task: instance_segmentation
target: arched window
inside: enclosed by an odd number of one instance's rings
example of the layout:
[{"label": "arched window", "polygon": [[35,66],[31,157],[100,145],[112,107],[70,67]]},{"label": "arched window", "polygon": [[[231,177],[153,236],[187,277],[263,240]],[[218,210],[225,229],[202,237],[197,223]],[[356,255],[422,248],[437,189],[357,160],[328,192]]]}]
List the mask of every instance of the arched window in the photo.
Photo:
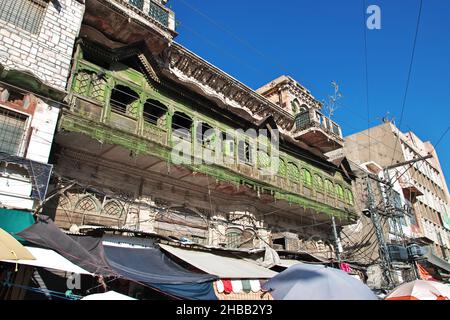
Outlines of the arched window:
[{"label": "arched window", "polygon": [[303,182],[306,186],[311,187],[313,185],[311,172],[307,169],[303,168],[302,171],[302,178]]},{"label": "arched window", "polygon": [[98,201],[92,196],[85,196],[79,200],[75,205],[75,211],[83,212],[92,212],[94,213],[99,212],[99,208],[100,208]]},{"label": "arched window", "polygon": [[325,181],[325,188],[326,192],[330,195],[334,195],[335,191],[333,182],[331,180],[327,179]]},{"label": "arched window", "polygon": [[350,205],[354,205],[354,197],[352,191],[348,189],[346,189],[346,197],[347,201]]},{"label": "arched window", "polygon": [[243,231],[241,229],[232,227],[234,228],[229,228],[226,230],[227,246],[229,248],[238,248],[242,242]]},{"label": "arched window", "polygon": [[176,111],[178,112],[175,112],[172,118],[172,129],[174,134],[178,137],[183,139],[190,140],[191,134],[191,130],[193,122],[191,118],[187,115],[184,113],[180,112]]},{"label": "arched window", "polygon": [[294,99],[291,103],[291,107],[293,115],[297,115],[295,114],[299,113],[300,109],[300,105],[297,99]]},{"label": "arched window", "polygon": [[128,87],[121,85],[116,85],[113,89],[111,95],[110,102],[111,110],[116,113],[125,114],[130,116],[137,117],[138,108],[139,102],[139,95],[133,90]]},{"label": "arched window", "polygon": [[144,105],[143,113],[143,117],[145,122],[148,123],[155,125],[160,125],[160,123],[163,117],[167,114],[168,110],[166,106],[160,102],[156,100],[151,99],[147,99]]},{"label": "arched window", "polygon": [[306,104],[302,104],[304,105],[301,105],[299,109],[299,113],[302,113],[308,111],[308,108]]},{"label": "arched window", "polygon": [[102,214],[113,217],[120,218],[122,215],[124,211],[124,209],[122,205],[117,201],[113,200],[109,200],[104,206],[102,212]]},{"label": "arched window", "polygon": [[344,190],[341,185],[337,184],[336,184],[335,188],[337,197],[341,200],[345,200],[344,191]]},{"label": "arched window", "polygon": [[253,248],[253,240],[255,237],[255,232],[251,229],[245,229],[242,234],[241,239],[241,244],[238,246],[241,248]]},{"label": "arched window", "polygon": [[317,174],[315,174],[314,177],[314,183],[315,187],[319,190],[323,190],[324,188],[324,184],[323,180],[321,176]]},{"label": "arched window", "polygon": [[295,181],[299,181],[300,179],[300,172],[298,166],[291,162],[290,161],[287,165],[287,177],[292,180]]}]

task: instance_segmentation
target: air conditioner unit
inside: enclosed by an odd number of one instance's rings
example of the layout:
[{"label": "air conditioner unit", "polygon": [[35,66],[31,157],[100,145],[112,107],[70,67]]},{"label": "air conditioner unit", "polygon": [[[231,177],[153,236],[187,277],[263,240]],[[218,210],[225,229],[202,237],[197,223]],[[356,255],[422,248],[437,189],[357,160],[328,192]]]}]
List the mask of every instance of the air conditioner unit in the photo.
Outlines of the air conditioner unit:
[{"label": "air conditioner unit", "polygon": [[409,258],[409,259],[414,260],[419,259],[424,256],[425,252],[425,250],[420,246],[416,244],[412,244],[407,247],[407,250]]},{"label": "air conditioner unit", "polygon": [[403,262],[408,261],[408,253],[407,249],[403,246],[397,245],[388,245],[388,250],[390,258],[392,262]]}]

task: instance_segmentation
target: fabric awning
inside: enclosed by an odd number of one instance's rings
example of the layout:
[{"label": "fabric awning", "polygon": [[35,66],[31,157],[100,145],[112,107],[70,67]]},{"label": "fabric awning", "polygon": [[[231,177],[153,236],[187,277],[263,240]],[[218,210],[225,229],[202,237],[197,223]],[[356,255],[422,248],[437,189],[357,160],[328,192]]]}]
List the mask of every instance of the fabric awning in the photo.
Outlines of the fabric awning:
[{"label": "fabric awning", "polygon": [[16,261],[20,259],[26,260],[30,260],[34,259],[33,255],[21,244],[11,235],[5,231],[0,227],[0,259],[10,259]]},{"label": "fabric awning", "polygon": [[301,262],[297,260],[287,259],[280,259],[280,261],[281,262],[277,263],[277,266],[288,268],[293,265],[299,264],[303,262]]},{"label": "fabric awning", "polygon": [[1,228],[13,236],[22,243],[26,242],[21,238],[15,235],[19,232],[31,226],[35,222],[32,213],[27,211],[13,210],[8,209],[0,208],[0,228]]},{"label": "fabric awning", "polygon": [[158,289],[163,292],[179,297],[196,300],[218,300],[214,293],[212,282],[217,279],[217,276],[192,272],[182,267],[174,262],[161,251],[158,247],[138,248],[131,248],[127,246],[104,246],[105,255],[109,263],[115,272],[125,278]]},{"label": "fabric awning", "polygon": [[104,254],[101,238],[78,236],[68,236],[59,229],[49,217],[41,216],[32,226],[18,233],[18,235],[36,246],[52,249],[76,265],[92,273],[107,276],[112,276],[116,275],[106,261]]},{"label": "fabric awning", "polygon": [[92,275],[91,273],[77,266],[65,258],[54,251],[53,250],[33,247],[25,247],[35,258],[35,260],[1,260],[4,262],[15,263],[32,266],[47,268],[78,274],[87,274]]},{"label": "fabric awning", "polygon": [[266,279],[271,278],[277,274],[277,273],[267,268],[260,266],[253,262],[238,257],[230,253],[228,254],[224,253],[216,254],[210,252],[185,249],[162,244],[160,244],[160,247],[167,252],[186,262],[204,272],[215,275],[223,279]]}]

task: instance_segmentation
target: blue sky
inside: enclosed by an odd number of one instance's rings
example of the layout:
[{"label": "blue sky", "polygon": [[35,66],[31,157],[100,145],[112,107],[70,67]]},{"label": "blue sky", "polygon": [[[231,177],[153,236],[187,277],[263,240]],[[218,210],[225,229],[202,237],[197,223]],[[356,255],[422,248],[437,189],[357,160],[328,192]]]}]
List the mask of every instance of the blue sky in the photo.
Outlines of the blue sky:
[{"label": "blue sky", "polygon": [[[283,74],[288,74],[308,88],[318,100],[322,100],[332,93],[331,81],[338,81],[343,97],[333,119],[342,125],[345,136],[368,128],[368,119],[365,84],[364,20],[363,0],[286,0],[281,2],[265,0],[171,0],[169,4],[175,12],[179,24],[177,41],[207,60],[252,88],[256,89]],[[410,83],[401,126],[402,131],[412,130],[422,139],[436,143],[450,123],[450,0],[423,0],[422,13]],[[400,126],[400,117],[412,51],[420,0],[368,0],[366,5],[375,4],[381,7],[381,30],[367,30],[369,91],[370,124],[375,126],[388,111]],[[450,181],[450,131],[437,148],[448,181]]]}]

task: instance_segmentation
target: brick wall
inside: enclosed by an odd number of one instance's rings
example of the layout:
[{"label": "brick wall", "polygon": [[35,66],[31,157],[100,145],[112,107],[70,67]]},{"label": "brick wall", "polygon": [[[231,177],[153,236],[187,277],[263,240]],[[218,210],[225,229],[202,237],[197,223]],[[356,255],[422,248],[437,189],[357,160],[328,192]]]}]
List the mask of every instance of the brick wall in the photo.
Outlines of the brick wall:
[{"label": "brick wall", "polygon": [[0,64],[9,69],[25,70],[30,71],[47,84],[58,89],[65,90],[70,68],[75,39],[78,35],[84,11],[84,5],[77,0],[57,0],[48,2],[43,21],[37,33],[33,34],[16,26],[11,22],[0,21]]}]

